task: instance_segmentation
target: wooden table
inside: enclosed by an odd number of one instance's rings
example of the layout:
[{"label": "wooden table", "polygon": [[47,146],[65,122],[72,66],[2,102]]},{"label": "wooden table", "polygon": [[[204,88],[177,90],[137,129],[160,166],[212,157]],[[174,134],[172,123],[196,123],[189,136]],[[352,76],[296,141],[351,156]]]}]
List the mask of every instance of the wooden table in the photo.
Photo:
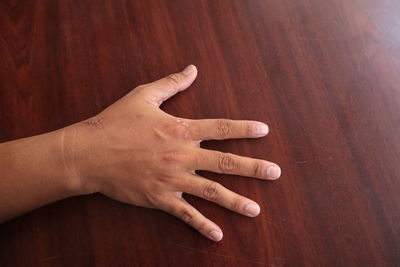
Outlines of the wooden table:
[{"label": "wooden table", "polygon": [[271,160],[278,163],[283,169],[281,180],[273,182],[202,172],[204,176],[219,181],[226,186],[261,203],[262,213],[256,218],[247,218],[195,197],[187,196],[188,201],[221,226],[225,235],[220,244],[209,241],[179,220],[165,213],[119,203],[98,194],[67,199],[47,206],[0,225],[0,266],[364,266],[400,266],[400,2],[396,0],[290,0],[128,1],[53,1],[2,1],[0,8],[0,142],[50,131],[93,116],[138,85],[177,71],[192,62],[200,69],[198,79],[192,87],[166,103],[162,108],[173,115],[191,118],[222,118],[262,120],[268,123],[271,130],[267,137],[257,140],[237,140],[204,142],[203,147]]}]

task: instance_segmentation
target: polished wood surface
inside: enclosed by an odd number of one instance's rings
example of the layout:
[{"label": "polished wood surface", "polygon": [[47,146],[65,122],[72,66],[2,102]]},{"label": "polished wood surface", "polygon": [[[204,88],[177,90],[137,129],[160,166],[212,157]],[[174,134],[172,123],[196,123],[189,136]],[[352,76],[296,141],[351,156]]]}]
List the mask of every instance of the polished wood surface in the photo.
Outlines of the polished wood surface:
[{"label": "polished wood surface", "polygon": [[195,197],[187,196],[187,200],[224,229],[224,239],[219,244],[209,241],[181,221],[163,212],[126,205],[97,194],[77,197],[57,202],[0,225],[0,266],[375,266],[400,266],[400,2],[396,0],[286,0],[132,1],[66,1],[2,0],[0,7],[0,142],[50,131],[93,116],[138,85],[178,71],[191,62],[199,68],[199,75],[194,85],[163,105],[163,109],[176,116],[192,118],[216,118],[253,119],[267,122],[271,131],[267,137],[257,140],[237,140],[204,142],[203,147],[271,160],[280,164],[283,172],[280,180],[273,182],[202,172],[204,176],[219,181],[227,187],[253,199],[261,204],[262,212],[257,218],[247,218]]}]

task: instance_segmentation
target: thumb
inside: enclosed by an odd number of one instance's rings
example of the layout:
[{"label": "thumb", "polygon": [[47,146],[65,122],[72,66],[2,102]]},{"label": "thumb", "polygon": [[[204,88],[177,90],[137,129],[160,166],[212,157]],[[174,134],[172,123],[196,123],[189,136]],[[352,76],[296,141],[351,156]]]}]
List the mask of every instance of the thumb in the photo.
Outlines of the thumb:
[{"label": "thumb", "polygon": [[197,75],[197,68],[193,65],[188,65],[182,72],[169,75],[168,76],[154,82],[142,86],[141,94],[149,101],[155,105],[159,106],[165,101],[177,93],[186,89],[192,84],[195,79]]}]

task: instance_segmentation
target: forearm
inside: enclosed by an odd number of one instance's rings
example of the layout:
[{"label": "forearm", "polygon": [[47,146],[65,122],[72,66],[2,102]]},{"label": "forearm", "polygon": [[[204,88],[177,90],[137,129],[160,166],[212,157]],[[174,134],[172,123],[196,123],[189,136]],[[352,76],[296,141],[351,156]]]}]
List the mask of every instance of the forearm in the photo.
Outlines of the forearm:
[{"label": "forearm", "polygon": [[73,166],[68,166],[66,157],[70,154],[66,152],[72,140],[66,137],[67,128],[40,135],[8,142],[0,144],[0,223],[9,219],[49,203],[68,197],[79,194],[79,180],[74,173]]}]

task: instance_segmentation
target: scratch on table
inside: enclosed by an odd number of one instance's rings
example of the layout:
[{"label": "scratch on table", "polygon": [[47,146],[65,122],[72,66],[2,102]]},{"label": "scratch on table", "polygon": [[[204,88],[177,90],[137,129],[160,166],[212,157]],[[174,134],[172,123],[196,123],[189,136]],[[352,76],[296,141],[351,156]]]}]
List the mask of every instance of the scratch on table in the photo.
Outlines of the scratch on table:
[{"label": "scratch on table", "polygon": [[69,253],[60,254],[50,255],[52,256],[44,257],[39,259],[41,262],[48,261],[56,260],[63,257],[66,257],[74,255],[86,255],[90,253],[86,252],[71,252]]},{"label": "scratch on table", "polygon": [[328,158],[315,159],[305,160],[300,161],[296,161],[297,164],[304,164],[312,162],[321,161],[327,160],[331,160],[333,159],[332,157],[328,157]]},{"label": "scratch on table", "polygon": [[171,242],[167,242],[169,243],[176,246],[196,252],[204,254],[218,257],[222,257],[236,260],[245,262],[257,264],[267,266],[274,267],[278,267],[278,265],[272,264],[271,264],[264,262],[256,261],[244,258],[228,255],[211,252],[187,246],[184,245]]},{"label": "scratch on table", "polygon": [[47,257],[41,258],[40,261],[47,261],[57,259],[61,257],[63,255],[59,254],[57,255],[55,255]]},{"label": "scratch on table", "polygon": [[272,220],[265,219],[261,220],[267,224],[272,225],[270,226],[275,227],[279,226],[279,224],[272,221]]}]

